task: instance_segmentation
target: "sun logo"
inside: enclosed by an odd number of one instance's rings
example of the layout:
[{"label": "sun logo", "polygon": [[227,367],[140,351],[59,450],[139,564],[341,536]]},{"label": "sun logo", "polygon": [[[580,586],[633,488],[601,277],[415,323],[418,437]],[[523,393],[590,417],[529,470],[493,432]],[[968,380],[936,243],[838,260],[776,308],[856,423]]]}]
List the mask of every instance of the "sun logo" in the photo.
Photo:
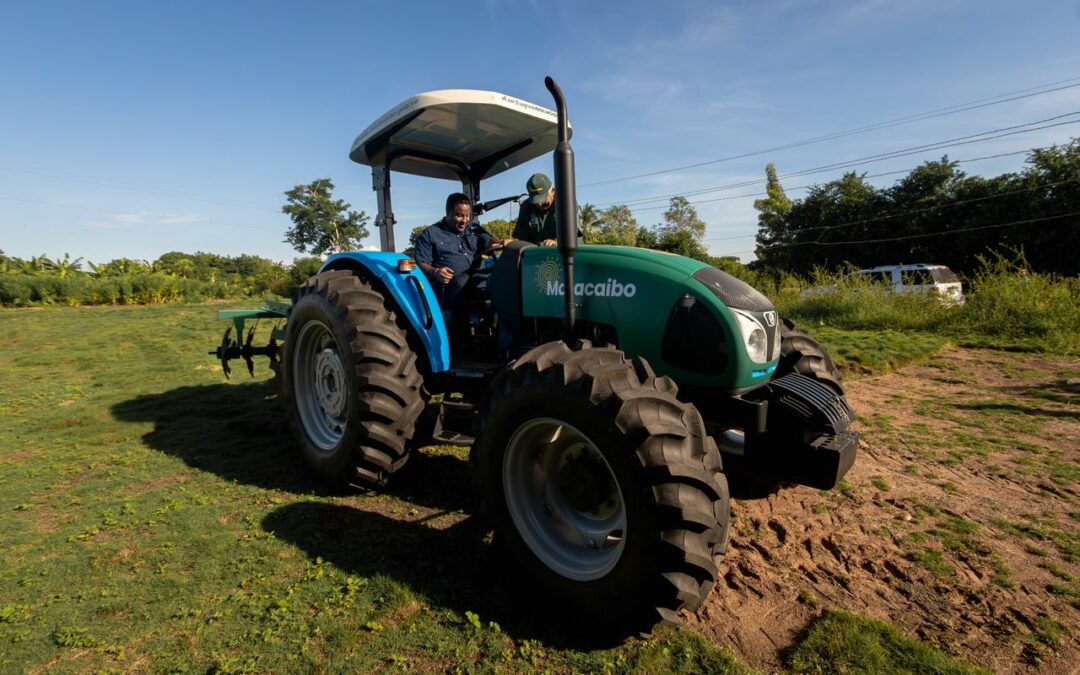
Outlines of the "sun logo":
[{"label": "sun logo", "polygon": [[557,261],[550,259],[540,264],[537,270],[537,275],[536,279],[538,289],[543,293],[551,284],[558,285],[561,280],[561,267]]}]

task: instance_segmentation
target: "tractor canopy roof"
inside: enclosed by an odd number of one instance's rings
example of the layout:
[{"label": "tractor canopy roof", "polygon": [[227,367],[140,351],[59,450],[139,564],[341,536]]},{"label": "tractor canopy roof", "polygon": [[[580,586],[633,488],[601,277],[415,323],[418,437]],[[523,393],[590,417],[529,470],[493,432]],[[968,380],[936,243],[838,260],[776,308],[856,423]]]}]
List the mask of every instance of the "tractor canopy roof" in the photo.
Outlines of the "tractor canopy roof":
[{"label": "tractor canopy roof", "polygon": [[490,91],[454,89],[418,94],[390,109],[364,130],[354,141],[349,156],[353,161],[374,167],[385,166],[397,172],[452,180],[488,178],[554,150],[557,143],[557,116],[554,111],[514,97]]}]

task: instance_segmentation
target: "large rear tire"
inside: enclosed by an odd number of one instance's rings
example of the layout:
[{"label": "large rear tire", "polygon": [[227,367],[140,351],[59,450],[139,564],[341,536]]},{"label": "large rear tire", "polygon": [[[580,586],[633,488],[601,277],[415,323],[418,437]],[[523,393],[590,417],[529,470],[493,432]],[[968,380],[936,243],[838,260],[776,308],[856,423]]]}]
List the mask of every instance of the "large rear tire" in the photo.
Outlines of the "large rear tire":
[{"label": "large rear tire", "polygon": [[695,408],[676,399],[676,386],[668,377],[657,378],[643,359],[629,360],[615,348],[594,348],[583,340],[572,349],[559,341],[538,347],[507,367],[494,381],[483,401],[474,458],[484,500],[494,523],[496,538],[513,559],[507,568],[519,586],[562,617],[617,630],[648,630],[658,622],[676,622],[679,609],[698,607],[717,579],[717,563],[727,550],[729,497],[718,451]]},{"label": "large rear tire", "polygon": [[323,478],[340,486],[362,483],[382,484],[407,462],[416,421],[425,406],[422,376],[418,370],[416,356],[408,343],[405,331],[384,296],[368,282],[349,270],[322,272],[301,285],[288,319],[281,367],[283,396],[292,426],[306,461]]}]

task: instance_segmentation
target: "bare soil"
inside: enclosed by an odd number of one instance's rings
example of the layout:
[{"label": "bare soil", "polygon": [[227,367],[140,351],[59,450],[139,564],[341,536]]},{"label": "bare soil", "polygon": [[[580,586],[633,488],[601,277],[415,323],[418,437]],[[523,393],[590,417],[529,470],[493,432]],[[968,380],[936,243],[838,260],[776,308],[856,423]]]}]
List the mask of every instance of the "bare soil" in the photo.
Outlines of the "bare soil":
[{"label": "bare soil", "polygon": [[846,385],[849,401],[859,415],[862,437],[857,462],[839,489],[827,493],[800,487],[785,489],[767,499],[733,503],[732,545],[715,591],[685,623],[716,644],[729,647],[750,666],[765,671],[781,670],[785,653],[824,609],[840,608],[881,619],[956,656],[998,672],[1077,672],[1080,667],[1080,460],[1080,389],[1067,381],[1080,375],[1080,362],[1037,355],[948,348],[926,361],[890,374],[853,380]]}]

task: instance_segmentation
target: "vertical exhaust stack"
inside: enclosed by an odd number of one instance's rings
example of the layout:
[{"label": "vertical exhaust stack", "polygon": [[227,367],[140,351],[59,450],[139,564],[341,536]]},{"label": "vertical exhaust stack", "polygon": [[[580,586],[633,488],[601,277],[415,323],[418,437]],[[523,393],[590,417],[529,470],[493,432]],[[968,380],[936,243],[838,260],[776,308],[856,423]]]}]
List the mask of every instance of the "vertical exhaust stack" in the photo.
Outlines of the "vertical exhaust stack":
[{"label": "vertical exhaust stack", "polygon": [[569,142],[569,129],[565,98],[560,87],[549,75],[545,80],[545,85],[555,100],[558,118],[558,143],[554,152],[554,184],[556,191],[556,208],[558,248],[563,259],[565,290],[566,336],[567,342],[572,339],[575,321],[576,303],[574,292],[574,256],[577,249],[577,234],[578,230],[577,217],[576,184],[573,151]]}]

